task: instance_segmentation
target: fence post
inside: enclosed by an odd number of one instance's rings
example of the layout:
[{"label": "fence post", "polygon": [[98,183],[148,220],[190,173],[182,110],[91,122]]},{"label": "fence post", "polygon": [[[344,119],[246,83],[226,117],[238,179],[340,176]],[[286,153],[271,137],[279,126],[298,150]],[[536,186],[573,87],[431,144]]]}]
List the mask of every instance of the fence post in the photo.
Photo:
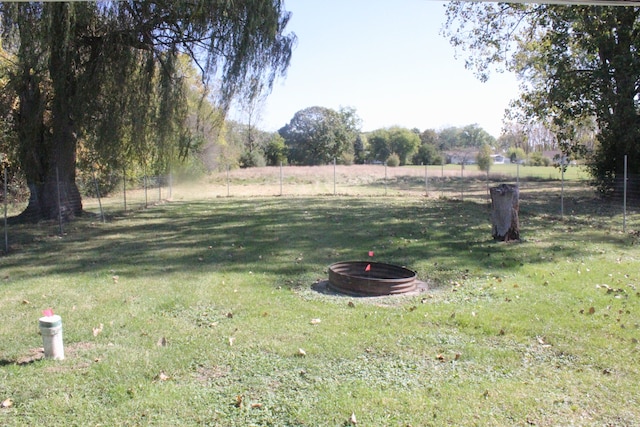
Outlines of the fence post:
[{"label": "fence post", "polygon": [[60,183],[59,178],[59,169],[60,168],[56,167],[56,172],[57,196],[58,208],[59,226],[60,236],[63,236],[62,212],[61,199]]},{"label": "fence post", "polygon": [[284,195],[283,194],[283,163],[281,160],[280,164],[280,168],[279,172],[280,172],[279,176],[280,192],[280,196]]},{"label": "fence post", "polygon": [[464,159],[461,163],[461,178],[460,182],[461,190],[461,201],[464,202],[464,181],[463,183],[464,175]]},{"label": "fence post", "polygon": [[96,179],[95,171],[93,169],[92,171],[93,179],[96,191],[96,196],[98,200],[100,212],[101,220],[104,224],[106,222],[101,202],[100,192],[99,190],[99,186]]},{"label": "fence post", "polygon": [[336,194],[336,158],[334,158],[333,161],[333,185],[334,189],[333,193],[335,197]]},{"label": "fence post", "polygon": [[123,193],[124,209],[125,214],[127,210],[126,188],[126,168],[127,167],[123,166]]},{"label": "fence post", "polygon": [[226,173],[227,189],[227,197],[230,197],[230,174],[229,169],[230,171],[230,167],[231,166],[227,165]]},{"label": "fence post", "polygon": [[564,168],[565,170],[564,163],[564,157],[561,162],[561,212],[561,219],[563,219],[564,215]]},{"label": "fence post", "polygon": [[445,164],[444,156],[442,157],[441,170],[441,197],[444,197],[444,162]]},{"label": "fence post", "polygon": [[428,175],[428,167],[426,163],[425,164],[425,196],[428,197],[429,195]]},{"label": "fence post", "polygon": [[385,196],[387,196],[387,165],[385,160],[384,168],[385,176],[384,180],[385,186]]},{"label": "fence post", "polygon": [[143,183],[144,187],[145,203],[145,208],[149,207],[148,206],[148,191],[147,193],[148,188],[147,179],[146,166],[145,164],[144,170],[144,174]]},{"label": "fence post", "polygon": [[8,184],[7,168],[5,164],[4,168],[4,226],[5,248],[5,254],[8,254],[9,250],[8,235]]},{"label": "fence post", "polygon": [[627,203],[627,155],[625,155],[624,158],[624,174],[623,195],[623,232],[626,232],[626,225]]}]

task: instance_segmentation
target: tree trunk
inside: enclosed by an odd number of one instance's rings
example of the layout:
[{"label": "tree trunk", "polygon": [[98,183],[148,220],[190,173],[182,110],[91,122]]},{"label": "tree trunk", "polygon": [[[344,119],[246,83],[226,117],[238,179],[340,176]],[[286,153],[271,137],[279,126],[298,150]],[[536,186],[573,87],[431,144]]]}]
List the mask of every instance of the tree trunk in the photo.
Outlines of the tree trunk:
[{"label": "tree trunk", "polygon": [[502,184],[498,186],[490,188],[490,192],[492,203],[492,235],[495,240],[508,242],[509,241],[520,240],[519,229],[519,220],[518,216],[519,208],[519,189],[517,185],[509,184]]},{"label": "tree trunk", "polygon": [[54,219],[70,220],[82,213],[82,200],[75,181],[76,175],[76,153],[77,139],[72,106],[76,88],[72,58],[73,47],[69,42],[69,5],[64,3],[49,4],[52,15],[51,23],[49,71],[53,93],[50,103],[51,113],[49,117],[45,112],[47,102],[40,90],[41,81],[35,77],[29,67],[25,67],[22,77],[23,83],[20,96],[19,135],[23,149],[21,159],[30,193],[29,203],[27,207],[14,221],[19,222],[35,222]]}]

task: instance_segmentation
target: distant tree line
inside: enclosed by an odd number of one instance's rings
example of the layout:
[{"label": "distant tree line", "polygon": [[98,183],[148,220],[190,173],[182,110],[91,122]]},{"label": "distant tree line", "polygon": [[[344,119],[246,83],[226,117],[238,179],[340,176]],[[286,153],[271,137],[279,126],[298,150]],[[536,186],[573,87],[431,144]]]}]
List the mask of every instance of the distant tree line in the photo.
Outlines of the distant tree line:
[{"label": "distant tree line", "polygon": [[354,108],[343,108],[337,111],[326,107],[313,106],[296,112],[290,122],[274,133],[263,132],[244,124],[228,122],[226,126],[225,142],[236,148],[234,158],[227,162],[227,166],[235,167],[272,166],[283,164],[296,165],[319,165],[332,163],[335,159],[338,164],[361,164],[370,163],[396,165],[432,165],[450,162],[463,157],[468,161],[476,161],[476,155],[482,150],[484,154],[501,153],[513,162],[526,160],[532,165],[550,165],[542,158],[542,152],[555,149],[557,144],[554,134],[539,126],[524,128],[515,124],[508,125],[501,136],[496,139],[476,123],[460,127],[448,127],[438,130],[432,129],[420,130],[416,128],[410,129],[396,126],[364,132],[360,129],[361,121]]}]

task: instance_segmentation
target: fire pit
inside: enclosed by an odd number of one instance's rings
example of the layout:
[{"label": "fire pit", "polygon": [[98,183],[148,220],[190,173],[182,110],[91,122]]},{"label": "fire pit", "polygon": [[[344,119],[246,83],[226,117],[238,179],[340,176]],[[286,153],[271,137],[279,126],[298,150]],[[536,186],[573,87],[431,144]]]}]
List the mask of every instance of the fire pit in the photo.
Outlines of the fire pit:
[{"label": "fire pit", "polygon": [[417,290],[416,273],[406,268],[390,264],[376,262],[356,261],[335,263],[329,266],[329,288],[337,292],[359,296],[377,296],[401,294]]}]

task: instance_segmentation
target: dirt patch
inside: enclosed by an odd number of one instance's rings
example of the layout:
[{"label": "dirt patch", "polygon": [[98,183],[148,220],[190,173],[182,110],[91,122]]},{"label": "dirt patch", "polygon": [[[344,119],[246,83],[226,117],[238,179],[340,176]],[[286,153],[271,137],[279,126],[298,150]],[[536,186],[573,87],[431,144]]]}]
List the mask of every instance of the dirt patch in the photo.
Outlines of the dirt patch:
[{"label": "dirt patch", "polygon": [[[44,351],[43,347],[29,349],[22,355],[15,359],[0,359],[0,366],[12,365],[13,364],[20,366],[26,365],[45,359]],[[96,347],[95,343],[81,342],[71,344],[65,347],[65,358],[67,359],[77,357],[78,352],[92,349]]]}]

